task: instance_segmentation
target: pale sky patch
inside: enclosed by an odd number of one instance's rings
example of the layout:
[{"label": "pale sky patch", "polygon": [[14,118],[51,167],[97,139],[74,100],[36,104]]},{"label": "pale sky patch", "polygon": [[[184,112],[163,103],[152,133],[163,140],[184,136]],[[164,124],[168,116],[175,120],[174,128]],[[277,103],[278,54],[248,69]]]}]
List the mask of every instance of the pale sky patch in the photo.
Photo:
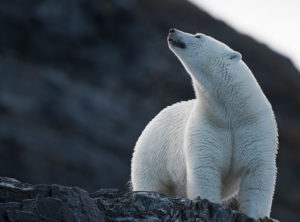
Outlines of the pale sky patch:
[{"label": "pale sky patch", "polygon": [[300,0],[217,0],[190,0],[198,5],[213,16],[224,21],[239,31],[253,37],[259,41],[268,45],[268,46],[291,59],[300,71]]}]

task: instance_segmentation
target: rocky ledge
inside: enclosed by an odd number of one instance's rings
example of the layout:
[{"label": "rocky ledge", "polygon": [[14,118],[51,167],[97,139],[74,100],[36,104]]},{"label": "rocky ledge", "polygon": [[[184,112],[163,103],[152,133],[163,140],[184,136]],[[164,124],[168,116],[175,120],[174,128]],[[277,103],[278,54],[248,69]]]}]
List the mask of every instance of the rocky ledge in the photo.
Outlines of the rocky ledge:
[{"label": "rocky ledge", "polygon": [[[0,221],[24,221],[29,222],[45,221],[50,222],[65,221],[69,222],[76,221],[116,221],[129,222],[142,221],[146,222],[163,221],[193,221],[206,222],[210,221],[217,222],[235,222],[254,222],[256,221],[239,212],[235,211],[224,205],[214,204],[206,200],[198,199],[192,201],[181,197],[169,198],[161,194],[146,192],[135,192],[123,193],[116,189],[101,189],[94,193],[89,194],[88,192],[80,188],[57,185],[52,185],[42,184],[34,185],[23,183],[11,178],[0,177]],[[272,222],[272,219],[265,218],[260,222]]]}]

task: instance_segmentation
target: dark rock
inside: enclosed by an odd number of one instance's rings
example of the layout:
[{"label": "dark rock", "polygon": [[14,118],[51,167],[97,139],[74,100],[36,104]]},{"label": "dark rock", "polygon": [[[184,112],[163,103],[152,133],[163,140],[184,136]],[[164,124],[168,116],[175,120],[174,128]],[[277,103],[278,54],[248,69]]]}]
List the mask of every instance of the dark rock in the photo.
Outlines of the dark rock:
[{"label": "dark rock", "polygon": [[97,206],[96,202],[90,198],[88,192],[76,187],[68,187],[57,185],[37,185],[33,186],[28,184],[22,183],[14,179],[6,178],[0,178],[0,196],[2,197],[0,200],[0,213],[2,217],[8,219],[4,221],[69,221],[67,222],[76,221],[104,221],[104,216]]},{"label": "dark rock", "polygon": [[[231,209],[224,205],[213,204],[206,200],[197,199],[193,201],[179,197],[173,198],[169,198],[161,194],[148,192],[138,192],[122,193],[115,189],[102,189],[90,195],[85,191],[76,187],[67,187],[59,185],[34,185],[24,184],[14,179],[4,178],[0,178],[1,188],[0,195],[15,196],[15,203],[9,198],[5,199],[1,199],[0,208],[0,220],[13,222],[22,221],[47,221],[51,222],[64,221],[68,222],[77,221],[110,221],[119,222],[145,221],[149,222],[160,221],[180,221],[225,222],[256,222],[250,218],[245,215]],[[31,191],[32,198],[24,196],[24,192]],[[259,221],[262,222],[271,222],[275,220],[266,218]],[[52,187],[52,192],[45,192],[50,187]]]},{"label": "dark rock", "polygon": [[29,184],[21,183],[15,179],[3,177],[0,182],[0,202],[14,202],[21,201],[24,199],[30,199],[32,196],[32,188]]}]

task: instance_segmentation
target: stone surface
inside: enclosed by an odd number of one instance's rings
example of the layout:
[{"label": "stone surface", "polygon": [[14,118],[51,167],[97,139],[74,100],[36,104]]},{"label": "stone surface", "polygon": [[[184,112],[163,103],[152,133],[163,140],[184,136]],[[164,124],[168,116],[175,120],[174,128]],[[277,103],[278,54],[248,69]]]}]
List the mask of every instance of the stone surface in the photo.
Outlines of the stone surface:
[{"label": "stone surface", "polygon": [[22,183],[14,179],[0,177],[0,213],[2,221],[60,221],[93,221],[104,222],[104,214],[101,212],[96,203],[89,195],[86,191],[76,187],[67,187],[59,185],[48,185],[42,184],[33,186],[31,185]]},{"label": "stone surface", "polygon": [[[101,189],[96,192],[89,194],[85,191],[76,187],[69,187],[58,185],[47,185],[43,184],[37,185],[24,184],[14,179],[8,178],[0,177],[0,221],[15,222],[21,222],[26,221],[30,222],[37,221],[49,221],[53,222],[64,221],[68,222],[83,221],[99,222],[103,221],[124,222],[150,222],[169,221],[210,222],[255,222],[256,220],[249,218],[245,215],[231,209],[224,205],[214,204],[206,200],[197,199],[193,201],[179,197],[169,198],[161,194],[146,192],[135,192],[123,193],[116,189]],[[259,222],[274,222],[276,221],[265,217]]]}]

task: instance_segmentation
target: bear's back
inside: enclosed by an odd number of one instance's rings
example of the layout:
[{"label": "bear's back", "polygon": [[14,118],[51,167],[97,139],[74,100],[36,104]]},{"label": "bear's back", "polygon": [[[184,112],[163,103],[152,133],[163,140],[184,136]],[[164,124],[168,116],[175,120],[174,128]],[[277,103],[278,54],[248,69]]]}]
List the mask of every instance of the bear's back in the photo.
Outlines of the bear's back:
[{"label": "bear's back", "polygon": [[[193,100],[185,101],[174,104],[165,108],[151,120],[142,133],[136,144],[133,157],[135,160],[140,162],[139,166],[145,169],[139,169],[145,172],[149,169],[155,170],[157,174],[163,182],[179,181],[177,180],[185,176],[185,166],[179,167],[179,165],[185,165],[185,161],[183,153],[183,139],[185,126],[193,107],[195,103],[195,99]],[[174,171],[175,168],[179,169],[183,169],[182,172]]]},{"label": "bear's back", "polygon": [[[165,146],[169,143],[176,143],[176,139],[184,136],[182,131],[184,128],[187,120],[195,102],[195,99],[192,100],[179,102],[167,107],[160,112],[151,120],[142,133],[140,137],[137,142],[137,145],[141,145],[141,143],[151,142],[150,146],[153,146],[156,142],[161,143],[163,142],[165,144],[160,144],[160,146]],[[152,153],[155,150],[151,150]],[[145,145],[147,144],[142,144]]]}]

